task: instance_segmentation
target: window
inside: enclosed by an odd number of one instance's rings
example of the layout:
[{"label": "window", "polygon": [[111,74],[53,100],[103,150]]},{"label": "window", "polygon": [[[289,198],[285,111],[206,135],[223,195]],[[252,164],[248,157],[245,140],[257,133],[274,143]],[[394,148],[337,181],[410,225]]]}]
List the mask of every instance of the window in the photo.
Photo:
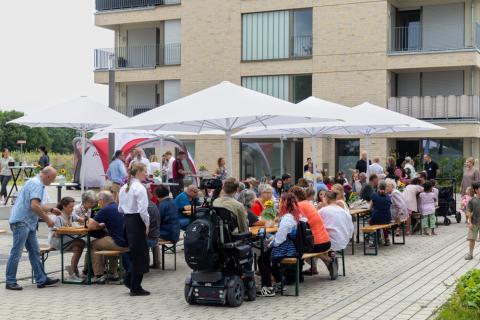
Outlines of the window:
[{"label": "window", "polygon": [[281,11],[265,12],[244,14],[242,17],[242,60],[247,61],[264,60],[285,59],[299,57],[308,57],[312,55],[312,9],[301,9],[303,10]]},{"label": "window", "polygon": [[346,173],[349,178],[352,171],[348,169],[355,168],[357,162],[359,158],[360,140],[358,139],[336,139],[336,167],[340,170]]},{"label": "window", "polygon": [[297,103],[311,96],[312,94],[312,75],[279,75],[277,76],[264,76],[242,77],[242,86],[266,94],[288,101],[295,103]]}]

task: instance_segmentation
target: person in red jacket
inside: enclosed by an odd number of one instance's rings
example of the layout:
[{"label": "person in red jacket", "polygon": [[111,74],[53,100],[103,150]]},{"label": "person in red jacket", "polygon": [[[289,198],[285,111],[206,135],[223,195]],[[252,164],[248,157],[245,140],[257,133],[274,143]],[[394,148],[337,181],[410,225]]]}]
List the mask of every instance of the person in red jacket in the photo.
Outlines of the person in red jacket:
[{"label": "person in red jacket", "polygon": [[[330,251],[331,244],[329,235],[324,225],[323,220],[314,205],[308,201],[305,191],[302,188],[295,186],[288,191],[294,194],[298,201],[298,207],[307,221],[312,231],[314,239],[314,246],[313,253],[320,253],[325,252],[319,257],[326,265],[329,271],[331,279],[334,280],[338,278],[338,263],[334,252]],[[314,259],[310,269],[303,272],[303,275],[319,274],[316,265],[316,259]]]}]

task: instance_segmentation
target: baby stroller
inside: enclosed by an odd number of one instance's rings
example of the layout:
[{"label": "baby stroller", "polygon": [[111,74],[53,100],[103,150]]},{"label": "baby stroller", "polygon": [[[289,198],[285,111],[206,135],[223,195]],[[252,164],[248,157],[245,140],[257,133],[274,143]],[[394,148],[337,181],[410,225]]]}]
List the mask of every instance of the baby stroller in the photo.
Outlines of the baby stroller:
[{"label": "baby stroller", "polygon": [[238,234],[233,234],[233,230],[237,227],[237,223],[229,209],[209,207],[208,208],[198,208],[195,214],[195,219],[187,229],[184,241],[185,260],[193,271],[185,282],[184,294],[187,303],[192,304],[202,303],[209,304],[228,304],[232,307],[240,306],[243,302],[245,296],[251,301],[255,300],[256,296],[254,273],[251,268],[252,264],[251,236],[250,232]]},{"label": "baby stroller", "polygon": [[461,223],[461,214],[456,209],[456,192],[455,194],[456,186],[456,181],[453,179],[447,179],[452,183],[447,186],[438,186],[439,193],[438,200],[438,208],[436,209],[436,213],[437,217],[442,215],[444,218],[444,225],[451,225],[451,220],[447,217],[454,214],[457,223]]}]

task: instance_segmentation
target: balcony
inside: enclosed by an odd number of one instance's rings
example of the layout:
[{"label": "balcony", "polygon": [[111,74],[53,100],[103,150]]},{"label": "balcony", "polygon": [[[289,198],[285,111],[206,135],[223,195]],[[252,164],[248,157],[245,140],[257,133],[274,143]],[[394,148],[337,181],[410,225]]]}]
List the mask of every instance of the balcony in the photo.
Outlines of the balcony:
[{"label": "balcony", "polygon": [[141,8],[158,6],[165,5],[169,5],[180,4],[182,0],[96,0],[95,2],[97,11],[104,11],[124,9]]},{"label": "balcony", "polygon": [[291,58],[304,57],[311,57],[312,55],[312,46],[313,48],[312,40],[312,36],[310,35],[306,35],[304,36],[292,36],[291,39],[291,47],[293,51],[291,54]]},{"label": "balcony", "polygon": [[423,120],[434,122],[480,123],[480,96],[463,95],[459,96],[452,96],[433,96],[393,97],[389,98],[387,108],[390,110]]},{"label": "balcony", "polygon": [[476,24],[475,33],[475,41],[473,45],[465,45],[463,38],[451,39],[442,44],[437,41],[433,40],[424,34],[422,24],[418,24],[405,27],[392,27],[391,34],[391,42],[390,53],[407,53],[430,52],[449,51],[478,50],[480,47],[480,24]]},{"label": "balcony", "polygon": [[139,46],[121,47],[105,49],[95,49],[94,54],[94,70],[106,70],[110,68],[119,69],[135,68],[139,69],[146,68],[154,68],[157,66],[180,65],[181,61],[181,43],[169,43],[171,44],[159,45],[151,45]]},{"label": "balcony", "polygon": [[129,117],[132,117],[153,109],[159,106],[151,105],[118,105],[120,106],[115,106],[113,109]]}]

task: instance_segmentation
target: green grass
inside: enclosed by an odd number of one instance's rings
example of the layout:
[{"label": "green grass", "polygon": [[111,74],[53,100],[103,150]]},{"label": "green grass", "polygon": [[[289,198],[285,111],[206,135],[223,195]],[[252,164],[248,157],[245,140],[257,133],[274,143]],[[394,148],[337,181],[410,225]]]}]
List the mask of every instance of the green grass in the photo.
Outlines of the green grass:
[{"label": "green grass", "polygon": [[480,269],[473,269],[465,274],[459,279],[456,287],[450,299],[440,308],[436,314],[436,320],[476,320],[480,319]]}]

